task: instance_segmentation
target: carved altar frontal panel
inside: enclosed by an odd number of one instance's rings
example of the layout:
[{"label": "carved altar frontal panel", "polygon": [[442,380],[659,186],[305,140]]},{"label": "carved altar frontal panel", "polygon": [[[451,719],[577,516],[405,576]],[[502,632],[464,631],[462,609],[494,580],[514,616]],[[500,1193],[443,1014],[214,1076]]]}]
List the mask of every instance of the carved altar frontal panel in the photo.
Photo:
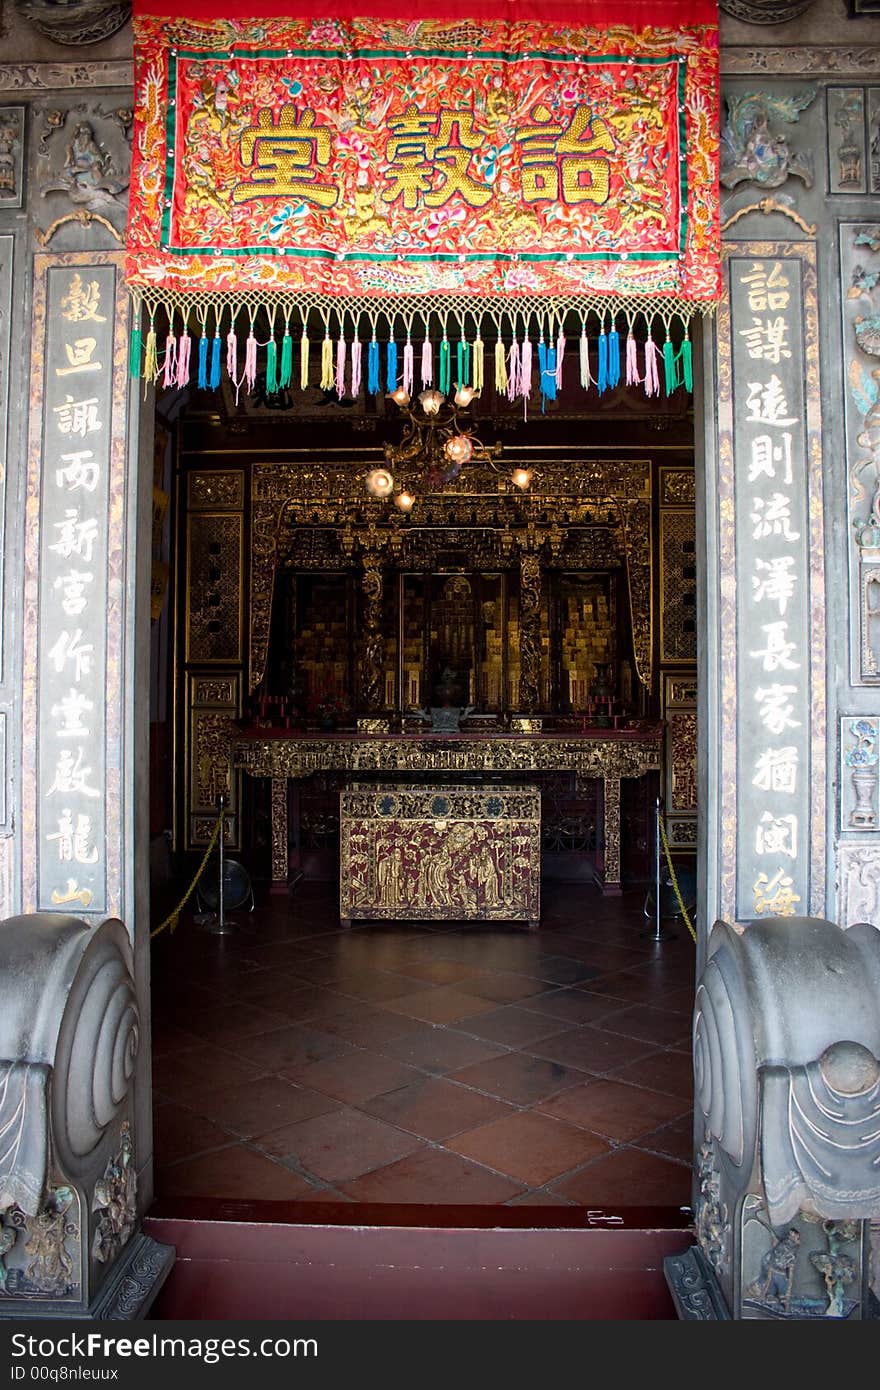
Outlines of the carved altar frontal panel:
[{"label": "carved altar frontal panel", "polygon": [[540,790],[533,785],[519,785],[482,789],[451,785],[417,787],[391,784],[368,787],[356,784],[340,794],[340,916],[345,919],[539,920],[540,913]]},{"label": "carved altar frontal panel", "polygon": [[662,509],[659,518],[660,546],[661,661],[695,661],[697,652],[696,591],[696,540],[695,515],[692,509]]},{"label": "carved altar frontal panel", "polygon": [[243,516],[235,513],[194,512],[187,518],[186,661],[202,663],[234,663],[242,660],[242,628]]}]

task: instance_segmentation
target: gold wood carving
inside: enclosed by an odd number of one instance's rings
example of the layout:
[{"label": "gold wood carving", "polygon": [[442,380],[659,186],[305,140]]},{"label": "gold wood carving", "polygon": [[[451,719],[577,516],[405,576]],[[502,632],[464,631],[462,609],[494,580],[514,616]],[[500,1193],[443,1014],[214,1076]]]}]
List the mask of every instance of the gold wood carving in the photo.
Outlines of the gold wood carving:
[{"label": "gold wood carving", "polygon": [[651,560],[652,548],[651,507],[649,501],[619,504],[625,545],[634,655],[638,677],[647,690],[651,690],[652,676]]},{"label": "gold wood carving", "polygon": [[97,223],[106,229],[120,244],[124,244],[124,235],[117,230],[110,221],[101,215],[83,208],[74,213],[66,214],[54,220],[45,231],[35,230],[34,236],[39,245],[46,247],[58,230],[63,226],[70,223],[75,223],[87,227],[93,223]]},{"label": "gold wood carving", "polygon": [[795,223],[804,233],[807,237],[814,238],[816,233],[816,224],[808,224],[795,210],[772,198],[764,198],[758,202],[739,209],[722,224],[721,231],[723,235],[743,217],[752,212],[759,212],[765,215],[776,213],[787,217]]},{"label": "gold wood carving", "polygon": [[606,777],[604,782],[603,797],[603,819],[604,823],[603,844],[603,857],[604,887],[608,890],[620,889],[621,881],[621,860],[620,827],[621,820],[620,779],[615,777]]},{"label": "gold wood carving", "polygon": [[695,501],[695,475],[693,469],[660,468],[660,505],[679,505],[688,504],[693,505]]},{"label": "gold wood carving", "polygon": [[272,877],[274,881],[285,881],[288,875],[288,829],[287,798],[288,786],[286,777],[276,777],[271,781],[272,834]]},{"label": "gold wood carving", "polygon": [[540,793],[537,787],[524,785],[484,788],[449,785],[429,787],[393,784],[351,787],[340,796],[340,915],[345,924],[355,918],[378,919],[526,920],[537,929],[540,915]]},{"label": "gold wood carving", "polygon": [[540,705],[541,613],[540,609],[541,589],[541,573],[539,555],[533,551],[523,551],[520,558],[520,651],[519,708],[527,713],[535,711]]},{"label": "gold wood carving", "polygon": [[191,510],[244,510],[244,474],[240,471],[206,471],[191,473],[188,480],[188,505]]},{"label": "gold wood carving", "polygon": [[696,617],[695,518],[693,509],[663,509],[660,514],[660,661],[695,661],[697,653]]},{"label": "gold wood carving", "polygon": [[377,565],[371,564],[364,571],[362,583],[364,602],[364,629],[362,642],[361,687],[361,706],[370,714],[374,714],[382,708],[384,699],[383,680],[384,652],[384,639],[382,629],[382,610],[383,588],[382,571]]},{"label": "gold wood carving", "polygon": [[662,729],[659,724],[648,729],[604,737],[515,734],[495,737],[439,735],[410,736],[369,733],[343,738],[324,739],[314,736],[273,738],[243,737],[231,740],[231,766],[252,776],[268,778],[272,783],[273,826],[272,831],[273,880],[284,883],[288,876],[287,778],[302,779],[319,772],[452,774],[496,772],[515,775],[563,771],[572,772],[579,781],[603,777],[606,786],[605,885],[614,889],[620,882],[620,779],[640,776],[661,768]]},{"label": "gold wood carving", "polygon": [[[432,494],[410,516],[411,525],[385,504],[365,496],[363,465],[256,464],[252,473],[249,692],[253,692],[265,674],[276,567],[282,562],[303,569],[349,569],[353,552],[368,549],[400,568],[431,570],[439,556],[451,548],[464,550],[478,569],[511,569],[527,532],[547,555],[547,564],[574,567],[611,567],[626,555],[639,677],[650,682],[650,524],[651,466],[646,460],[584,460],[536,465],[529,494],[525,497],[504,477],[489,469],[469,468],[453,485]],[[635,548],[648,545],[639,561]]]}]

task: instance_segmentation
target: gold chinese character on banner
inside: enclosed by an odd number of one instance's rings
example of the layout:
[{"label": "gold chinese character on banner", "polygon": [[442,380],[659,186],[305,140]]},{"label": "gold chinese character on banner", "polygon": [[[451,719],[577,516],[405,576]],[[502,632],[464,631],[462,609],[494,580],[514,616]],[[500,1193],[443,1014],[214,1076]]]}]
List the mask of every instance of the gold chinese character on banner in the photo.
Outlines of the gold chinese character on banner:
[{"label": "gold chinese character on banner", "polygon": [[441,110],[437,112],[421,112],[411,103],[403,114],[389,121],[390,135],[386,143],[385,153],[389,165],[385,178],[388,185],[382,192],[383,201],[390,204],[402,197],[404,208],[413,210],[421,204],[434,208],[443,206],[456,192],[470,207],[484,207],[494,197],[491,187],[476,178],[471,168],[473,152],[483,144],[484,135],[476,128],[472,113],[464,110]]},{"label": "gold chinese character on banner", "polygon": [[232,191],[232,202],[241,203],[254,198],[273,197],[289,197],[327,208],[335,206],[339,198],[339,188],[318,178],[320,169],[329,164],[331,153],[331,133],[329,127],[315,125],[315,112],[307,107],[300,114],[291,106],[285,105],[279,110],[277,124],[269,107],[260,109],[256,125],[244,130],[240,138],[241,162],[253,169],[252,180],[237,184]]},{"label": "gold chinese character on banner", "polygon": [[523,197],[526,202],[559,201],[561,195],[567,205],[590,202],[600,205],[608,200],[610,185],[609,161],[596,152],[614,150],[615,143],[607,124],[594,116],[589,106],[579,104],[567,125],[553,119],[549,108],[539,103],[529,112],[533,123],[518,128],[514,136],[522,151],[522,177]]}]

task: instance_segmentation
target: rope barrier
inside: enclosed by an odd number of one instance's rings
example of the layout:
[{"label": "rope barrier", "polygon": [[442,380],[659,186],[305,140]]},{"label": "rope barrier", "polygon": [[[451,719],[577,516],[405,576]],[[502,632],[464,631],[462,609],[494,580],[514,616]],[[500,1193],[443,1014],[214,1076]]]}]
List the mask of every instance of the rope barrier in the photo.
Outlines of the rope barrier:
[{"label": "rope barrier", "polygon": [[170,914],[150,933],[151,939],[157,936],[165,929],[169,927],[172,935],[176,928],[180,913],[190,898],[197,885],[211,853],[217,841],[224,818],[222,809],[216,823],[211,837],[197,871],[186,893]]},{"label": "rope barrier", "polygon": [[683,920],[695,944],[697,940],[696,933],[683,900],[673,864],[663,816],[658,807],[657,814],[658,826],[671,881]]}]

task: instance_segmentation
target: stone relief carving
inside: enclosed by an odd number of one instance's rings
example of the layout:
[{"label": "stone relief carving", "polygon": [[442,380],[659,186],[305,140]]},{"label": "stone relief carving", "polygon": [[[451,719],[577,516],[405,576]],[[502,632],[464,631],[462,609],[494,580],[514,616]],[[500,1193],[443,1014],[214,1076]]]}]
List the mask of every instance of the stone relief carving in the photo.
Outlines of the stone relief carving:
[{"label": "stone relief carving", "polygon": [[846,297],[843,303],[844,332],[855,340],[848,350],[847,377],[849,388],[845,403],[849,466],[849,511],[852,541],[850,572],[855,591],[853,621],[858,623],[858,649],[852,653],[853,678],[857,682],[871,683],[880,678],[880,363],[871,364],[870,359],[880,357],[880,227],[876,224],[843,224],[840,229],[842,266]]},{"label": "stone relief carving", "polygon": [[92,122],[81,120],[76,122],[70,139],[64,149],[63,163],[58,171],[40,186],[42,197],[54,192],[66,192],[72,203],[94,209],[103,209],[114,206],[124,206],[125,200],[119,196],[128,188],[128,175],[121,175],[110,152],[96,138]]},{"label": "stone relief carving", "polygon": [[40,1299],[77,1298],[80,1293],[80,1209],[78,1196],[73,1188],[67,1185],[48,1186],[44,1199],[36,1211],[29,1214],[16,1204],[7,1207],[0,1217],[0,1295],[9,1299]]},{"label": "stone relief carving", "polygon": [[730,1262],[731,1228],[728,1210],[720,1195],[721,1174],[718,1167],[711,1137],[707,1134],[698,1152],[695,1176],[697,1188],[697,1195],[695,1203],[695,1229],[700,1245],[716,1274],[723,1275],[728,1271]]},{"label": "stone relief carving", "polygon": [[23,186],[23,162],[25,111],[23,106],[0,107],[0,208],[12,207],[16,208],[22,206]]},{"label": "stone relief carving", "polygon": [[849,927],[858,922],[868,922],[880,928],[880,847],[876,843],[862,844],[845,843],[838,846],[838,916],[842,926]]},{"label": "stone relief carving", "polygon": [[876,830],[880,821],[880,774],[878,748],[880,744],[880,722],[877,718],[844,716],[841,720],[841,830]]},{"label": "stone relief carving", "polygon": [[[859,1285],[862,1263],[862,1222],[828,1220],[802,1209],[798,1214],[796,1223],[774,1232],[757,1198],[750,1198],[745,1207],[743,1251],[744,1275],[743,1317],[758,1315],[767,1318],[848,1318],[858,1311]],[[855,1284],[855,1298],[846,1292]]]},{"label": "stone relief carving", "polygon": [[137,1176],[132,1163],[133,1153],[130,1125],[126,1120],[121,1127],[120,1146],[118,1152],[108,1161],[103,1175],[95,1184],[92,1203],[94,1218],[92,1256],[103,1264],[111,1261],[126,1243],[135,1229],[136,1220]]},{"label": "stone relief carving", "polygon": [[99,42],[113,35],[127,23],[131,14],[131,4],[110,0],[13,0],[16,11],[38,32],[62,45],[81,46]]},{"label": "stone relief carving", "polygon": [[818,94],[814,86],[792,96],[778,97],[766,92],[726,94],[727,117],[722,130],[720,183],[731,190],[744,182],[752,182],[762,188],[777,188],[791,177],[799,177],[808,189],[814,182],[812,152],[790,150],[787,136],[771,128],[771,123],[795,123]]},{"label": "stone relief carving", "polygon": [[774,25],[784,23],[798,17],[811,7],[813,0],[719,0],[719,8],[725,13],[745,23],[761,25]]}]

